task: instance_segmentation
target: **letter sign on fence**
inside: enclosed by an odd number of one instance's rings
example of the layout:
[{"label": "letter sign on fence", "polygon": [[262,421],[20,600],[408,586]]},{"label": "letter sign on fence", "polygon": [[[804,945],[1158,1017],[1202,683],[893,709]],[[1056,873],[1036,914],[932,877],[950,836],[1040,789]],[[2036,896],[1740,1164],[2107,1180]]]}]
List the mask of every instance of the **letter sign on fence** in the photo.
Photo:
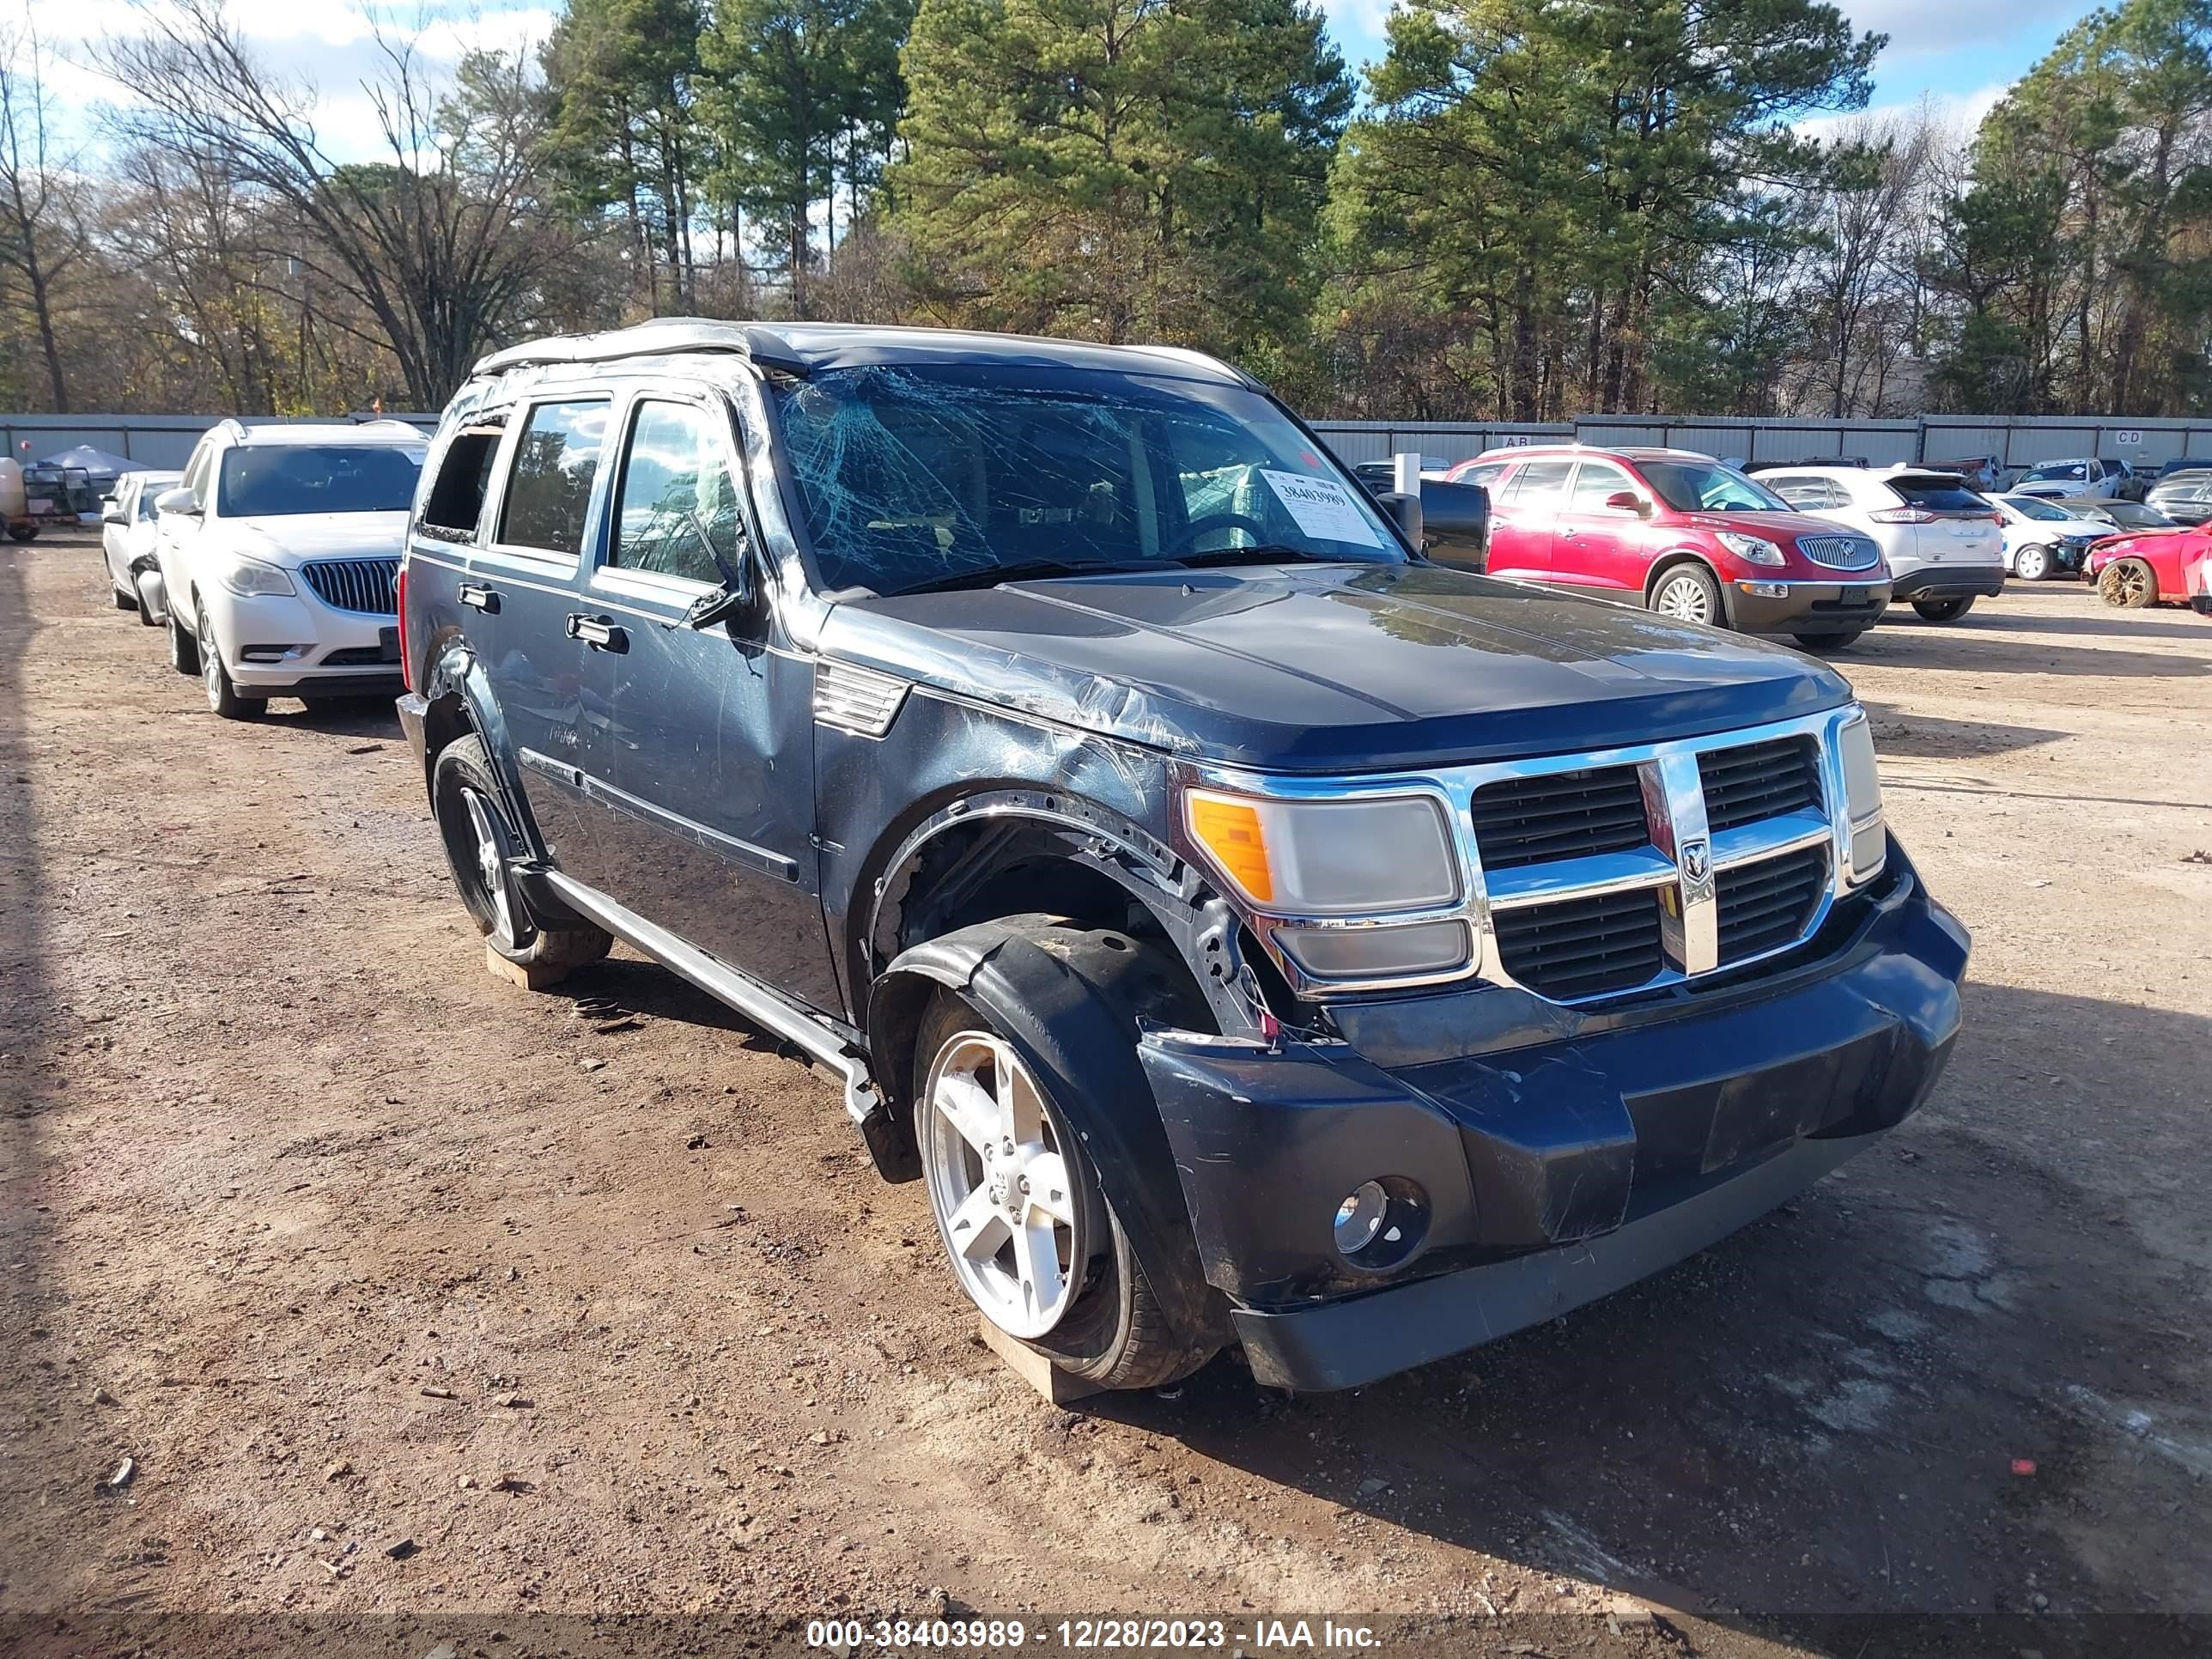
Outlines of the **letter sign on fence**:
[{"label": "letter sign on fence", "polygon": [[2112,440],[2117,447],[2130,448],[2141,448],[2143,441],[2141,430],[2127,429],[2119,429],[2113,432]]}]

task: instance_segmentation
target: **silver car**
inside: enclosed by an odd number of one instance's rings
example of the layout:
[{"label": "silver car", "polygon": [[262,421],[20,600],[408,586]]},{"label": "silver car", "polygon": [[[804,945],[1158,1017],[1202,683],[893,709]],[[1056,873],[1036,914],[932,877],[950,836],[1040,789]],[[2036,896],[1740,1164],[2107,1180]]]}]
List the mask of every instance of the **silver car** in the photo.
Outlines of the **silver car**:
[{"label": "silver car", "polygon": [[1877,470],[1844,467],[1796,468],[1760,472],[1759,481],[1798,509],[1839,522],[1871,537],[1880,544],[1893,574],[1893,599],[1911,604],[1925,621],[1951,622],[1966,615],[1977,598],[2001,595],[2006,579],[2005,550],[1998,509],[1966,487],[1958,475],[1908,465]]}]

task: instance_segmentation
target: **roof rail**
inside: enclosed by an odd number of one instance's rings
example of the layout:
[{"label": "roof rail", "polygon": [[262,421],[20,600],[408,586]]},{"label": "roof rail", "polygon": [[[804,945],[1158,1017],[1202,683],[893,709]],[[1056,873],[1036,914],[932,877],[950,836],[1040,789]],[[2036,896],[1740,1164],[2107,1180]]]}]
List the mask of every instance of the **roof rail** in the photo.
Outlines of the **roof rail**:
[{"label": "roof rail", "polygon": [[664,318],[621,329],[550,337],[489,353],[474,365],[472,374],[487,374],[524,366],[592,362],[680,351],[720,351],[750,356],[754,348],[753,325],[701,318]]}]

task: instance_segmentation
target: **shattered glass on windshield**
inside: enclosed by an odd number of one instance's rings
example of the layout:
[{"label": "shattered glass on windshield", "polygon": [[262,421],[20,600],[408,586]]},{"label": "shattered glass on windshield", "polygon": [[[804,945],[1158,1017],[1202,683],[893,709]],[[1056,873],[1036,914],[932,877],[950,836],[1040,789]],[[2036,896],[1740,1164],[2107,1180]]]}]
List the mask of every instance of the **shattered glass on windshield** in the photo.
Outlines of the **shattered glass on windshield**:
[{"label": "shattered glass on windshield", "polygon": [[871,367],[830,371],[775,387],[785,443],[805,507],[806,529],[827,586],[890,593],[997,569],[1048,566],[1127,568],[1169,563],[1241,548],[1279,550],[1283,558],[1398,562],[1403,556],[1373,508],[1266,399],[1242,388],[1191,380],[1024,365]]}]

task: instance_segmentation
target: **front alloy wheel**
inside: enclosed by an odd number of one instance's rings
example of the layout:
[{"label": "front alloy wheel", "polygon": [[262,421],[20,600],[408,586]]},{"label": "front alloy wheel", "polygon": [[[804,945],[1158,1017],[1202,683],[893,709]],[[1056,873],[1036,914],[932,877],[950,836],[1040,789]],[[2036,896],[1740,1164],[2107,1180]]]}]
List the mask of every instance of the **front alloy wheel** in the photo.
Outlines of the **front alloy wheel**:
[{"label": "front alloy wheel", "polygon": [[224,666],[212,623],[203,611],[199,622],[198,652],[202,679],[210,710],[220,717],[233,720],[249,720],[264,711],[266,700],[240,696]]},{"label": "front alloy wheel", "polygon": [[1720,596],[1712,578],[1696,565],[1682,565],[1663,575],[1652,595],[1651,608],[1656,613],[1675,619],[1707,625],[1715,624],[1720,614]]},{"label": "front alloy wheel", "polygon": [[967,1030],[953,1033],[940,1048],[928,1074],[918,1124],[924,1171],[932,1206],[957,1274],[980,1310],[999,1328],[1017,1338],[1033,1340],[1052,1332],[1081,1294],[1091,1252],[1084,1196],[1073,1181],[1058,1122],[1024,1065],[1005,1040],[988,1030]]}]

